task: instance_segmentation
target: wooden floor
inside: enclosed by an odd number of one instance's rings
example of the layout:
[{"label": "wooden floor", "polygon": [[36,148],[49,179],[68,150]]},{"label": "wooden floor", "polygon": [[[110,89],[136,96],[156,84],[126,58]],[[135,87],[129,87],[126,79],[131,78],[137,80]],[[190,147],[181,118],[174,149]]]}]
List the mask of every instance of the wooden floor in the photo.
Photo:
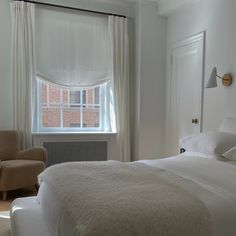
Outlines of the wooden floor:
[{"label": "wooden floor", "polygon": [[29,187],[31,188],[26,188],[18,190],[10,191],[8,192],[8,196],[6,201],[3,201],[2,198],[2,192],[0,192],[0,211],[6,211],[10,210],[10,208],[11,204],[14,199],[22,197],[35,196],[37,193],[35,187]]}]

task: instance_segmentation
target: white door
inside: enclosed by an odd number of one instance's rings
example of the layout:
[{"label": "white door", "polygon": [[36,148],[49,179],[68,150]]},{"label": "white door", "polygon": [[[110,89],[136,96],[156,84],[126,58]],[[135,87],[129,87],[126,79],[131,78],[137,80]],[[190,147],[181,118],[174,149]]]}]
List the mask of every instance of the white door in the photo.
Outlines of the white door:
[{"label": "white door", "polygon": [[204,33],[202,33],[175,44],[172,49],[171,71],[170,90],[170,102],[169,109],[170,107],[169,115],[170,117],[168,127],[168,132],[170,144],[169,146],[172,150],[171,153],[175,154],[179,153],[179,139],[180,139],[188,135],[201,132],[202,95],[203,75],[204,51]]}]

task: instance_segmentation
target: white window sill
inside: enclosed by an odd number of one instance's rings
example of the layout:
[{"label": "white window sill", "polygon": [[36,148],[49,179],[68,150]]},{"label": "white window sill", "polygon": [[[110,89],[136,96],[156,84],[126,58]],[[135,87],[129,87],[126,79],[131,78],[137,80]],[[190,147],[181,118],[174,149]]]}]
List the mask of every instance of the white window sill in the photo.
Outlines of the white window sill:
[{"label": "white window sill", "polygon": [[99,135],[110,136],[108,135],[114,136],[118,134],[115,132],[32,132],[32,135],[35,136],[39,136],[46,135],[44,136],[50,135],[48,136],[53,135],[53,136],[56,135],[63,136],[63,135],[67,136],[68,135],[74,135],[78,136],[83,135],[90,135],[95,136],[93,135],[97,135],[101,136]]}]

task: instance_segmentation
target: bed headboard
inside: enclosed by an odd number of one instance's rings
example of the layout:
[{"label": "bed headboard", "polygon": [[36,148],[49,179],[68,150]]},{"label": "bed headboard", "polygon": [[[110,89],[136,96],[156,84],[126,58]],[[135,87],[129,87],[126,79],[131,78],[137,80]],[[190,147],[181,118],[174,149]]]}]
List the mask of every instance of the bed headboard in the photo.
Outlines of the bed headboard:
[{"label": "bed headboard", "polygon": [[222,122],[219,128],[220,133],[221,132],[225,132],[229,133],[236,134],[236,118],[225,118]]}]

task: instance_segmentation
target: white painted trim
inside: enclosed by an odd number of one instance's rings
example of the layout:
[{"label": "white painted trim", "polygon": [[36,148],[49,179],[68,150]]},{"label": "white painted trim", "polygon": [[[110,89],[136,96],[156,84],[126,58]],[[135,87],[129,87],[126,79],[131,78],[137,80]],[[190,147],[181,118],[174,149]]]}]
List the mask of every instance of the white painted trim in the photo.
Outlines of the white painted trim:
[{"label": "white painted trim", "polygon": [[[203,41],[203,55],[202,75],[202,86],[200,98],[200,105],[199,103],[200,109],[200,132],[202,132],[203,126],[203,101],[204,95],[205,69],[205,45],[206,35],[206,31],[203,31],[201,32],[186,38],[182,40],[177,41],[171,44],[171,61],[170,70],[171,68],[170,76],[169,81],[170,79],[169,88],[169,94],[171,94],[172,86],[171,88],[172,80],[172,71],[173,55],[173,51],[178,48],[183,47],[190,44],[194,43],[201,40]],[[170,105],[171,99],[169,99],[169,103],[168,106],[169,110],[171,106],[171,103]]]},{"label": "white painted trim", "polygon": [[203,0],[154,0],[158,2],[159,7],[158,14],[162,16],[169,16],[177,11],[181,10],[188,7],[192,7],[193,5],[198,3],[199,2]]},{"label": "white painted trim", "polygon": [[165,130],[166,134],[165,149],[166,155],[170,155],[174,154],[170,150],[169,144],[169,140],[168,138],[171,133],[170,123],[171,124],[172,124],[171,117],[172,111],[171,113],[172,102],[171,97],[172,87],[173,89],[172,80],[172,72],[173,74],[172,67],[172,58],[174,49],[190,44],[199,40],[203,40],[203,55],[202,76],[202,88],[200,100],[201,100],[200,105],[201,108],[199,117],[201,120],[200,127],[200,131],[202,131],[203,127],[203,112],[204,94],[204,90],[205,62],[205,52],[206,32],[204,31],[201,32],[190,36],[178,41],[172,43],[168,45],[167,50],[167,67],[166,74],[167,72],[166,85],[166,125]]},{"label": "white painted trim", "polygon": [[206,31],[201,31],[203,32],[198,33],[183,39],[175,42],[171,44],[171,54],[172,56],[172,51],[177,48],[179,48],[198,41],[203,39],[203,40],[205,39]]}]

